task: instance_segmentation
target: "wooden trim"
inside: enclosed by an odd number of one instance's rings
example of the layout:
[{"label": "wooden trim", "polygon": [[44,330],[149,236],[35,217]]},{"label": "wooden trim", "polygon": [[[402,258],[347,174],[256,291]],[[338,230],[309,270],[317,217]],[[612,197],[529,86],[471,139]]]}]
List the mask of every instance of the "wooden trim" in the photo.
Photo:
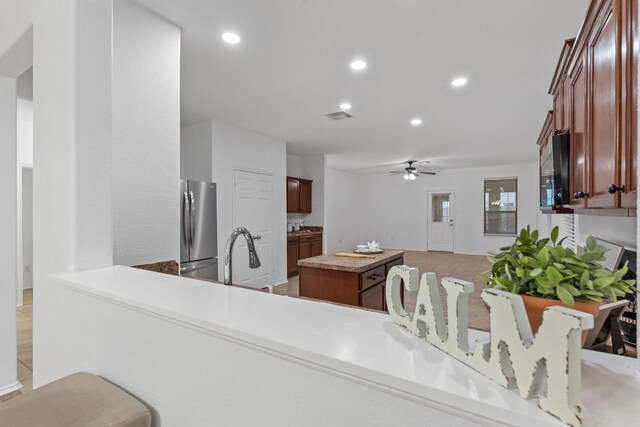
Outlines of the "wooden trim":
[{"label": "wooden trim", "polygon": [[541,207],[540,209],[540,213],[545,214],[571,214],[575,213],[574,209],[563,206],[551,206],[549,207]]},{"label": "wooden trim", "polygon": [[312,183],[313,181],[313,180],[302,178],[290,176],[287,176],[286,179],[290,179],[302,181],[308,182]]},{"label": "wooden trim", "polygon": [[553,122],[553,110],[549,110],[546,117],[542,128],[538,137],[537,144],[541,147],[543,147],[546,142],[548,142],[546,137],[548,132],[546,131],[552,126]]},{"label": "wooden trim", "polygon": [[605,208],[575,208],[573,213],[581,215],[604,216],[629,217],[637,217],[637,209]]},{"label": "wooden trim", "polygon": [[554,73],[548,92],[548,94],[554,94],[559,86],[560,87],[566,76],[566,72],[569,64],[569,59],[571,55],[573,46],[575,42],[576,38],[572,38],[564,41],[563,47],[557,64]]},{"label": "wooden trim", "polygon": [[[638,129],[637,112],[638,49],[638,1],[626,1],[623,13],[623,25],[626,30],[626,38],[622,41],[623,67],[622,72],[624,76],[622,82],[626,85],[622,88],[625,99],[625,107],[623,129],[624,134],[622,139],[625,150],[623,158],[625,164],[620,164],[626,175],[621,177],[621,184],[626,186],[629,190],[621,195],[621,208],[635,208],[637,204],[637,190],[631,185],[634,181],[637,188],[637,178],[635,174],[637,167],[637,133]],[[632,155],[634,146],[636,151],[636,156]]]},{"label": "wooden trim", "polygon": [[599,14],[601,9],[606,5],[604,4],[612,0],[592,0],[589,5],[585,18],[576,38],[570,55],[568,59],[569,69],[568,74],[573,74],[573,69],[582,49],[586,44],[587,38],[590,34],[591,30],[595,23],[595,21]]}]

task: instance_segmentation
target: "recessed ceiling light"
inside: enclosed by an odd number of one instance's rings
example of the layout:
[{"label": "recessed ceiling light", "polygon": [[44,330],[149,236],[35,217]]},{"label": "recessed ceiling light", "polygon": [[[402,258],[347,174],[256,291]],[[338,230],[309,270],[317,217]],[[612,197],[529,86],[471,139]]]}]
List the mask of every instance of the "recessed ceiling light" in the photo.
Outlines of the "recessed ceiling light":
[{"label": "recessed ceiling light", "polygon": [[451,83],[451,85],[455,87],[458,87],[466,85],[468,81],[466,78],[462,77],[454,79]]},{"label": "recessed ceiling light", "polygon": [[355,60],[350,65],[352,69],[357,70],[361,70],[367,67],[367,63],[363,60]]},{"label": "recessed ceiling light", "polygon": [[418,126],[422,124],[422,120],[419,118],[413,118],[410,123],[414,126]]},{"label": "recessed ceiling light", "polygon": [[238,44],[241,40],[240,36],[238,34],[231,32],[227,32],[222,34],[222,38],[226,43],[231,44]]},{"label": "recessed ceiling light", "polygon": [[352,105],[349,103],[345,103],[347,102],[340,104],[340,109],[343,110],[348,110],[352,108]]}]

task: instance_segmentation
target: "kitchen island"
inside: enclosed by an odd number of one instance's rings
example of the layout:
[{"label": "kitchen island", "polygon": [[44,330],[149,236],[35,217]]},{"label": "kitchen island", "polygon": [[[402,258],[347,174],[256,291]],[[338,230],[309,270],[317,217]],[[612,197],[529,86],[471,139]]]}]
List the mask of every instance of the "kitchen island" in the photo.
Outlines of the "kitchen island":
[{"label": "kitchen island", "polygon": [[385,291],[386,278],[391,266],[404,264],[404,251],[398,250],[385,250],[381,254],[371,254],[366,258],[355,258],[336,256],[336,254],[328,254],[305,259],[298,262],[299,270],[300,296],[310,298],[384,311],[386,310]]}]

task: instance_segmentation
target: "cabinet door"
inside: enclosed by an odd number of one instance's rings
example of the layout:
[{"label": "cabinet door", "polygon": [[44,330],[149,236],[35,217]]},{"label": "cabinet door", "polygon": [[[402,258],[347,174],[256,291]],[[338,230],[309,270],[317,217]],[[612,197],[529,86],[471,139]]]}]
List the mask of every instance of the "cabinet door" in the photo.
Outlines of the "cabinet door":
[{"label": "cabinet door", "polygon": [[359,306],[365,308],[373,309],[383,311],[384,309],[384,287],[382,283],[381,284],[374,286],[371,288],[360,293],[359,298]]},{"label": "cabinet door", "polygon": [[559,130],[564,128],[565,126],[563,119],[564,117],[564,98],[563,85],[559,85],[556,91],[553,96],[553,122],[554,120],[553,128]]},{"label": "cabinet door", "polygon": [[287,178],[287,212],[292,213],[299,212],[300,208],[299,204],[300,186],[300,181],[296,179],[291,178]]},{"label": "cabinet door", "polygon": [[589,56],[587,61],[589,69],[589,80],[588,105],[590,106],[588,147],[589,173],[590,183],[587,207],[611,208],[620,207],[620,193],[610,194],[608,189],[611,184],[620,185],[620,134],[619,121],[622,113],[620,110],[619,81],[618,77],[620,54],[617,42],[618,14],[616,10],[620,2],[611,0],[606,3],[596,20],[588,41]]},{"label": "cabinet door", "polygon": [[321,240],[311,241],[311,256],[313,257],[322,255],[323,250],[322,249],[322,242]]},{"label": "cabinet door", "polygon": [[570,81],[571,107],[570,142],[570,155],[571,159],[570,168],[570,184],[571,206],[578,207],[585,207],[587,198],[583,197],[576,197],[576,193],[590,194],[586,179],[587,173],[587,98],[586,98],[587,86],[586,51],[582,51],[569,76]]},{"label": "cabinet door", "polygon": [[299,183],[299,212],[306,213],[312,213],[312,181],[300,180]]},{"label": "cabinet door", "polygon": [[300,260],[304,259],[309,258],[312,256],[311,251],[311,243],[309,242],[304,242],[306,243],[301,242],[299,246],[299,258]]},{"label": "cabinet door", "polygon": [[623,52],[627,53],[623,60],[623,93],[626,101],[623,128],[623,157],[622,162],[623,168],[622,183],[625,187],[625,192],[622,196],[622,208],[636,208],[637,202],[637,133],[638,127],[637,116],[637,81],[639,40],[638,39],[638,1],[627,1],[625,5],[623,23]]},{"label": "cabinet door", "polygon": [[294,276],[298,274],[298,267],[297,263],[299,258],[298,253],[298,238],[289,238],[287,248],[287,276],[289,277]]}]

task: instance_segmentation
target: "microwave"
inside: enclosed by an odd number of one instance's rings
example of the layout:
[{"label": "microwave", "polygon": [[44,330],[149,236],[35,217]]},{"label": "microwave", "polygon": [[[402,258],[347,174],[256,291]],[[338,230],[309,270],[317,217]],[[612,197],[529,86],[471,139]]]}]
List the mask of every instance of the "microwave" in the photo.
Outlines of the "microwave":
[{"label": "microwave", "polygon": [[569,204],[571,200],[569,190],[570,158],[569,129],[555,131],[541,153],[540,162],[541,177],[540,198],[540,204],[541,208],[550,208]]}]

